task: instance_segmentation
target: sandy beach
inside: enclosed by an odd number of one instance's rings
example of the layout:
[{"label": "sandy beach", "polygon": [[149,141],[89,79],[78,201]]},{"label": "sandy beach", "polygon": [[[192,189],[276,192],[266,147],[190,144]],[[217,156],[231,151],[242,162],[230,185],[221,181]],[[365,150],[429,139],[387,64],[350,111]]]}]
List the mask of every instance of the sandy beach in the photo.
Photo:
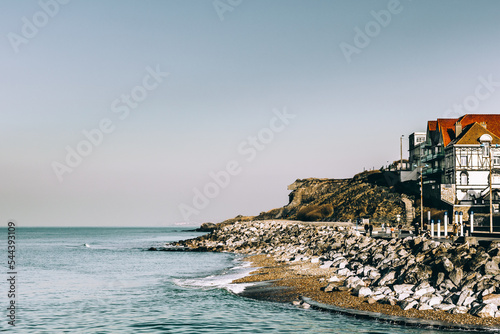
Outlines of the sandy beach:
[{"label": "sandy beach", "polygon": [[234,281],[233,283],[251,283],[259,282],[264,284],[246,290],[241,296],[257,299],[288,303],[299,301],[301,297],[308,297],[317,302],[340,307],[346,310],[352,309],[395,316],[413,319],[422,319],[460,325],[464,325],[464,329],[471,325],[478,326],[483,326],[498,330],[500,326],[500,318],[481,318],[468,314],[452,314],[447,312],[431,310],[421,311],[413,309],[406,311],[402,310],[398,305],[393,305],[376,303],[370,304],[367,298],[361,298],[354,296],[348,291],[323,292],[322,288],[328,285],[328,280],[334,272],[331,268],[325,269],[319,268],[319,264],[307,262],[278,263],[272,256],[264,255],[254,255],[246,258],[257,269],[248,276]]}]

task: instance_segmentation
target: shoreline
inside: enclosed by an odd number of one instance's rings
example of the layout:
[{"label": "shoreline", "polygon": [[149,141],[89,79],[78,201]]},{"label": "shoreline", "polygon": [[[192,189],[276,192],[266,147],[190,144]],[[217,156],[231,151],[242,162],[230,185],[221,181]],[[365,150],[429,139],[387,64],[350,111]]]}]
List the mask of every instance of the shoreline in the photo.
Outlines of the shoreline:
[{"label": "shoreline", "polygon": [[411,236],[404,238],[371,238],[344,226],[329,226],[286,221],[252,221],[236,223],[219,228],[208,234],[192,239],[172,243],[159,250],[226,252],[243,254],[257,269],[245,278],[234,280],[234,283],[261,283],[241,294],[251,298],[277,301],[302,305],[299,298],[304,297],[326,305],[332,305],[344,309],[354,309],[365,312],[372,312],[410,319],[423,319],[457,324],[468,330],[470,326],[485,326],[489,329],[500,328],[500,268],[500,242],[496,241],[481,245],[465,243],[443,243],[421,236]]},{"label": "shoreline", "polygon": [[255,283],[236,295],[253,299],[292,304],[301,307],[310,308],[330,312],[339,313],[358,318],[371,319],[398,325],[426,328],[460,330],[483,332],[500,332],[500,321],[495,318],[481,318],[467,314],[453,314],[443,311],[430,310],[420,311],[413,309],[405,311],[396,305],[389,305],[377,303],[369,304],[366,298],[355,297],[349,291],[340,291],[324,292],[322,289],[334,271],[330,269],[319,268],[319,264],[313,264],[309,262],[285,263],[279,263],[271,256],[262,254],[246,256],[242,261],[248,261],[255,269],[248,276],[234,280],[232,284]]}]

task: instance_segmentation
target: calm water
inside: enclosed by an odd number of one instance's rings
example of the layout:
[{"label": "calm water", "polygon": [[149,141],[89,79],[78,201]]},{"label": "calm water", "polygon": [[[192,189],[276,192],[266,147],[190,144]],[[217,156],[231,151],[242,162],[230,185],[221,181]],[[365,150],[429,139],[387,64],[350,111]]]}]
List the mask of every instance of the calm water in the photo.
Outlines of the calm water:
[{"label": "calm water", "polygon": [[[17,228],[18,275],[17,324],[14,330],[7,323],[7,289],[6,279],[1,280],[1,306],[0,331],[23,333],[381,333],[437,333],[429,330],[407,328],[311,310],[298,309],[289,305],[251,300],[234,295],[242,287],[229,284],[233,278],[239,277],[249,271],[237,256],[229,254],[201,253],[148,252],[143,250],[155,245],[161,245],[165,242],[189,238],[201,234],[178,228]],[[6,263],[6,247],[3,241],[4,258],[1,262]],[[6,230],[2,229],[2,240],[6,239]],[[6,267],[3,271],[2,276],[6,278]]]}]

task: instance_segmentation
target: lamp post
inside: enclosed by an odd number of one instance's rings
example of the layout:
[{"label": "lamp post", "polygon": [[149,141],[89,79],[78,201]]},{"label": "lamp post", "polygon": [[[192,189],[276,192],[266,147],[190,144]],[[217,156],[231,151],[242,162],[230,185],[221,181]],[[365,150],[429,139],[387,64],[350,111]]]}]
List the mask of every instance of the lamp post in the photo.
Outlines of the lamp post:
[{"label": "lamp post", "polygon": [[403,167],[402,162],[403,158],[402,157],[403,154],[402,153],[403,149],[402,151],[402,142],[404,135],[401,135],[400,140],[400,170],[402,170],[402,165]]},{"label": "lamp post", "polygon": [[481,143],[483,157],[487,157],[488,158],[489,166],[489,195],[490,223],[490,233],[493,233],[493,216],[492,193],[492,149],[491,151],[492,145],[492,137],[488,134],[483,134],[479,139]]},{"label": "lamp post", "polygon": [[493,214],[492,195],[492,153],[491,146],[488,147],[489,159],[489,195],[490,199],[489,203],[490,209],[490,233],[493,233]]},{"label": "lamp post", "polygon": [[414,165],[414,167],[419,168],[420,168],[420,196],[421,220],[421,231],[423,231],[423,220],[424,222],[423,215],[423,169],[421,168],[426,167],[428,167],[427,163],[426,165]]}]

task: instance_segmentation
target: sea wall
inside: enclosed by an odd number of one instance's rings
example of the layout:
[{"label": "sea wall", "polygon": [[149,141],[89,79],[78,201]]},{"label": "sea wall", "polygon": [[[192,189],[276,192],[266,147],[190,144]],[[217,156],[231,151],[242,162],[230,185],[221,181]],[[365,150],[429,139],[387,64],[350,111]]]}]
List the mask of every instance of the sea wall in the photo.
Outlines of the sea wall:
[{"label": "sea wall", "polygon": [[223,226],[206,235],[193,239],[172,243],[167,247],[184,247],[188,250],[231,252],[250,254],[268,254],[280,262],[307,261],[317,263],[323,268],[333,268],[336,274],[330,278],[323,288],[327,292],[340,290],[349,291],[356,296],[368,298],[369,303],[387,303],[397,305],[406,310],[413,308],[419,310],[441,310],[455,314],[468,313],[481,317],[500,317],[500,271],[498,265],[500,261],[500,242],[493,242],[487,247],[476,245],[441,242],[423,237],[414,237],[387,239],[367,237],[354,230],[337,227],[276,221],[252,221]]}]

